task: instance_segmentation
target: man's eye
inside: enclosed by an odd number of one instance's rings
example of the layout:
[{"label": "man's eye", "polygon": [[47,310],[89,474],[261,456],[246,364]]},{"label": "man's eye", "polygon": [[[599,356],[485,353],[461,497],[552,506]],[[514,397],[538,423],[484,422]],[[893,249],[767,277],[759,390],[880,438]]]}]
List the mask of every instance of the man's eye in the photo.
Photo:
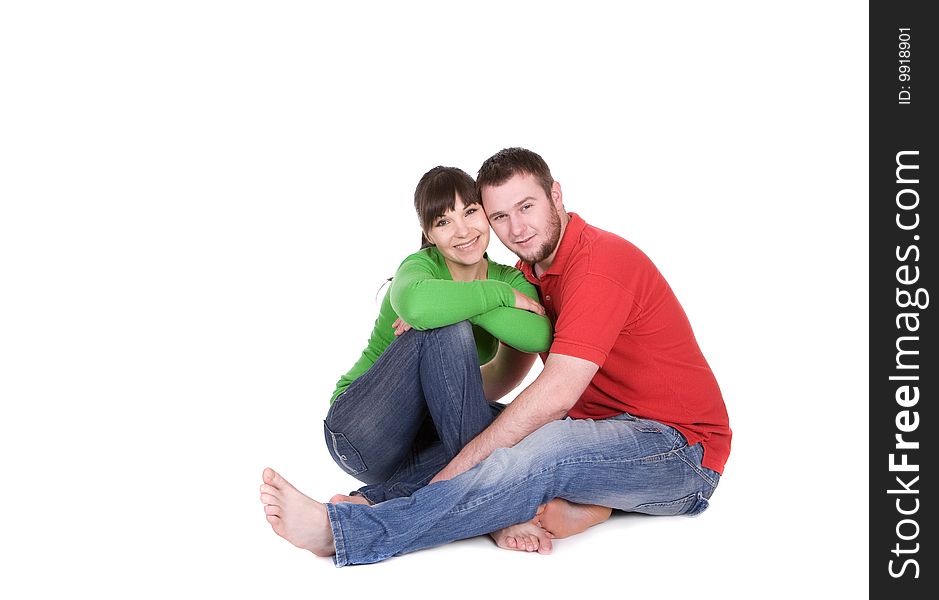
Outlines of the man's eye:
[{"label": "man's eye", "polygon": [[497,221],[503,219],[505,215],[499,215],[492,217],[493,222],[494,221]]},{"label": "man's eye", "polygon": [[532,204],[526,204],[522,206],[522,210],[526,210],[533,206]]}]

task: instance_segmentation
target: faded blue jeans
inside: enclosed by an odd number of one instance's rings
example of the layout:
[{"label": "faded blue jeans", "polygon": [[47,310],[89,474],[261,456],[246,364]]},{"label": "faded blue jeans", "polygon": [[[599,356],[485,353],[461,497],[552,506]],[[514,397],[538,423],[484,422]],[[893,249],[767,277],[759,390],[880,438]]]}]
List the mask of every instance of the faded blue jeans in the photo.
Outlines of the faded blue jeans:
[{"label": "faded blue jeans", "polygon": [[396,338],[368,370],[350,384],[331,406],[324,423],[326,442],[331,456],[342,469],[367,485],[356,491],[373,503],[409,495],[426,484],[438,472],[471,440],[491,423],[504,406],[485,401],[472,324],[465,322],[426,331],[411,330]]},{"label": "faded blue jeans", "polygon": [[349,503],[325,504],[335,544],[337,566],[373,563],[397,555],[495,531],[533,518],[538,506],[556,497],[583,504],[597,504],[625,511],[657,515],[693,515],[703,511],[720,478],[718,473],[701,465],[702,445],[689,446],[680,431],[658,422],[624,414],[601,420],[577,420],[569,418],[548,423],[511,448],[496,449],[486,460],[459,476],[418,489],[412,495],[368,506]]}]

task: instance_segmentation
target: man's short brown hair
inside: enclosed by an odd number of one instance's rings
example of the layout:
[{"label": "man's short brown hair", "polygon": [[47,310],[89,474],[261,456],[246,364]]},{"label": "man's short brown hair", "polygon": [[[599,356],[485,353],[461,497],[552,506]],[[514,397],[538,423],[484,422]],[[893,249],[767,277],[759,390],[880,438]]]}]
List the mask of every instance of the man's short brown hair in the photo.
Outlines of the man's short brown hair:
[{"label": "man's short brown hair", "polygon": [[498,186],[503,184],[515,175],[531,175],[535,177],[545,192],[546,196],[550,199],[554,181],[548,166],[541,156],[534,152],[523,148],[515,147],[501,150],[484,162],[478,172],[476,180],[476,187],[480,194],[484,186]]}]

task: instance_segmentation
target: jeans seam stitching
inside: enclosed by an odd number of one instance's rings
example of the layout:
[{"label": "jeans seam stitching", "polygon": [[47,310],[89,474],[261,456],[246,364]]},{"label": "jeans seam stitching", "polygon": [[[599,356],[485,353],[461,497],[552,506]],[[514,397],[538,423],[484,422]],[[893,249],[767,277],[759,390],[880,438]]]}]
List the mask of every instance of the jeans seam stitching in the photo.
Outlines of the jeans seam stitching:
[{"label": "jeans seam stitching", "polygon": [[679,453],[679,458],[688,466],[700,477],[706,481],[712,488],[717,486],[717,483],[714,481],[705,473],[693,462],[688,459],[683,454]]},{"label": "jeans seam stitching", "polygon": [[334,539],[335,559],[335,563],[338,568],[349,564],[348,556],[346,551],[344,538],[337,509],[334,505],[326,503],[327,515]]},{"label": "jeans seam stitching", "polygon": [[700,492],[694,492],[676,500],[660,502],[648,502],[637,505],[636,508],[655,506],[671,506],[681,504],[686,504],[693,500],[695,500],[700,496]]}]

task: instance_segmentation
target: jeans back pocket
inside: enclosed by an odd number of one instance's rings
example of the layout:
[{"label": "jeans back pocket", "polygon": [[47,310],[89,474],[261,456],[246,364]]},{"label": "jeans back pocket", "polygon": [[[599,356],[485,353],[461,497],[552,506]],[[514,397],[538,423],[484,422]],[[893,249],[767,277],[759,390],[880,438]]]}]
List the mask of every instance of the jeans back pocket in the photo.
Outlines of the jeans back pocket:
[{"label": "jeans back pocket", "polygon": [[351,475],[356,475],[368,470],[359,453],[355,448],[348,440],[344,434],[330,430],[324,420],[324,427],[327,446],[332,457],[336,463]]}]

